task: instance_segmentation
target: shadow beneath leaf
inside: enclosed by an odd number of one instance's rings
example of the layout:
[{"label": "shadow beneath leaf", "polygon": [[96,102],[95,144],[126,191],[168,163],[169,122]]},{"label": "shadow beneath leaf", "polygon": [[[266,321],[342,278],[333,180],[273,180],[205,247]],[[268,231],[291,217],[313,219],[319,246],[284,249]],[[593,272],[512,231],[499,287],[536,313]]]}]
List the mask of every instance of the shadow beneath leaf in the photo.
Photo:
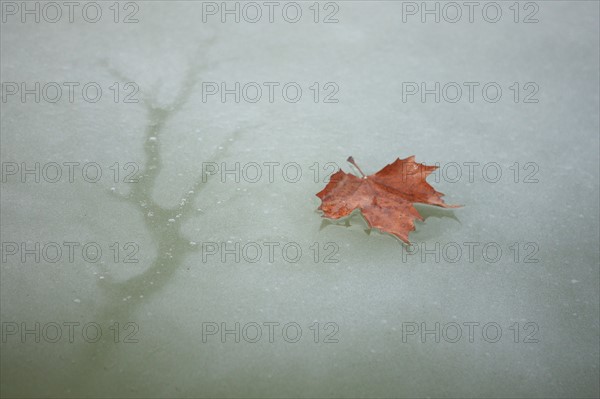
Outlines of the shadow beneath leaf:
[{"label": "shadow beneath leaf", "polygon": [[[373,230],[369,225],[358,209],[349,214],[349,216],[335,220],[335,219],[322,218],[319,230],[320,231],[331,225],[340,226],[347,228],[356,225],[362,225],[364,232],[369,236]],[[442,219],[446,218],[451,219],[461,224],[455,213],[454,209],[444,208],[422,204],[414,204],[415,208],[423,218],[423,222],[415,220],[415,228],[419,230],[419,226],[425,223],[428,218],[437,218]],[[398,239],[399,242],[405,245],[407,244]],[[391,237],[397,238],[396,237],[390,234]],[[317,213],[322,214],[321,212],[317,211]]]},{"label": "shadow beneath leaf", "polygon": [[414,204],[415,209],[420,213],[424,220],[424,221],[431,217],[440,218],[440,219],[447,218],[451,219],[459,223],[461,223],[459,219],[457,218],[453,209],[434,206],[422,204]]}]

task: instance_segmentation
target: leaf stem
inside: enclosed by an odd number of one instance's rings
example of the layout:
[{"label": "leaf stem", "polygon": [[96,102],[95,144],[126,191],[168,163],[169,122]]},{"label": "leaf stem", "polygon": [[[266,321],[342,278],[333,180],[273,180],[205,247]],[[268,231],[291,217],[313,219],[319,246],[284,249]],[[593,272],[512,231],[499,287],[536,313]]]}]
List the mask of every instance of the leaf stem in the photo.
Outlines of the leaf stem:
[{"label": "leaf stem", "polygon": [[348,156],[347,162],[351,163],[355,168],[359,171],[363,178],[365,178],[367,177],[360,168],[355,162],[352,156],[350,156],[349,158]]}]

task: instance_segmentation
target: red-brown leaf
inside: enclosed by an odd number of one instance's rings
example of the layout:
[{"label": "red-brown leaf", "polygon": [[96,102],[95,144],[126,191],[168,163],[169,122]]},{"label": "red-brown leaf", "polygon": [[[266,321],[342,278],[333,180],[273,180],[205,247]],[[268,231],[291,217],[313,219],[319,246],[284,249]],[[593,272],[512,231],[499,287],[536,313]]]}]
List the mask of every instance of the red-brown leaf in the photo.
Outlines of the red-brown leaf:
[{"label": "red-brown leaf", "polygon": [[[346,173],[341,170],[332,175],[330,181],[322,191],[316,194],[323,202],[318,209],[323,211],[323,216],[332,219],[337,219],[347,216],[356,209],[360,209],[369,226],[394,235],[404,242],[409,243],[408,238],[409,232],[414,230],[414,219],[424,220],[412,204],[417,203],[428,204],[448,208],[459,207],[455,205],[447,205],[442,199],[443,194],[437,191],[426,182],[426,177],[438,167],[424,165],[414,161],[414,155],[405,159],[398,159],[373,175],[360,177]],[[347,161],[351,163],[362,173],[351,156]]]}]

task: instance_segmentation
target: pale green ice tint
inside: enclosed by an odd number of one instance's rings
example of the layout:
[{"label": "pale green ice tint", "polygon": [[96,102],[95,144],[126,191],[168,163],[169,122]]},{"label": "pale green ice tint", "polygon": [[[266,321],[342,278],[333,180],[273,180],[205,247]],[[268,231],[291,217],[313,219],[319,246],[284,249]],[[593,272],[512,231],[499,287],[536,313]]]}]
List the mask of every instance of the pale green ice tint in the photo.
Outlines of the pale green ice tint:
[{"label": "pale green ice tint", "polygon": [[[501,22],[420,23],[419,14],[404,19],[402,2],[336,1],[338,23],[321,23],[333,9],[320,4],[320,22],[314,23],[313,2],[301,2],[302,20],[293,24],[275,16],[275,21],[221,23],[218,14],[203,22],[201,2],[139,1],[135,24],[114,23],[111,3],[104,3],[101,22],[23,23],[11,16],[1,26],[1,82],[97,82],[104,90],[100,101],[23,102],[15,95],[2,102],[0,153],[3,163],[96,162],[104,172],[98,183],[88,183],[77,173],[73,181],[22,183],[19,175],[6,175],[1,184],[1,395],[11,397],[597,397],[599,393],[599,49],[598,2],[536,2],[538,23],[514,23],[511,2],[501,2]],[[351,154],[367,175],[398,158],[414,155],[419,163],[463,166],[461,179],[452,183],[452,170],[431,185],[445,194],[446,203],[465,205],[455,211],[417,205],[425,219],[409,237],[418,248],[434,252],[422,256],[390,236],[369,230],[358,214],[337,224],[320,219],[317,196],[334,164],[352,172],[345,160]],[[104,251],[96,264],[78,257],[53,263],[6,254],[6,243],[97,242]],[[403,101],[403,82],[480,82],[474,102],[421,101],[418,95]],[[272,104],[265,96],[256,103],[202,97],[207,82],[279,83]],[[262,164],[262,179],[255,183],[207,173],[207,164],[233,166]],[[206,254],[212,243],[247,246],[251,258],[255,242],[264,250],[258,262]],[[483,101],[480,87],[494,81],[504,89],[500,102]],[[280,87],[294,81],[304,90],[298,103],[283,101]],[[481,166],[493,162],[501,166],[502,177],[494,184],[481,177]],[[95,323],[103,329],[98,343],[86,342],[80,332],[85,323]],[[303,252],[298,262],[286,261],[280,248],[294,242]],[[36,322],[46,329],[37,343],[33,334],[10,333],[13,326],[33,328]],[[283,164],[298,163],[303,174],[295,183],[281,173]],[[229,330],[240,324],[240,343],[232,335],[206,334],[223,322]],[[481,248],[492,243],[503,251],[497,262],[486,261]],[[137,103],[123,103],[126,81],[138,84]],[[439,336],[407,333],[424,322],[429,330],[440,324]],[[51,343],[53,322],[63,327],[61,340]],[[522,102],[532,91],[528,81],[537,84],[536,103]],[[468,162],[480,163],[471,182],[466,174]],[[278,162],[271,184],[266,175],[268,162]],[[115,103],[110,86],[120,81],[120,100]],[[77,323],[72,344],[65,323]],[[265,243],[277,243],[271,263]],[[138,183],[122,181],[134,169]],[[119,262],[114,262],[114,242],[119,244]],[[519,81],[518,102],[510,86]],[[462,327],[462,336],[454,341],[456,324]],[[468,243],[478,244],[470,260]],[[296,322],[303,334],[294,342]],[[255,325],[261,326],[262,337],[255,339]],[[503,333],[493,343],[496,324]],[[521,8],[520,21],[533,10]],[[120,20],[134,8],[121,8]],[[532,171],[537,182],[524,182]],[[463,253],[454,263],[456,245]],[[129,254],[139,262],[124,263]],[[329,94],[339,102],[323,102]],[[482,326],[493,326],[483,337]],[[283,325],[293,326],[284,337]]]}]

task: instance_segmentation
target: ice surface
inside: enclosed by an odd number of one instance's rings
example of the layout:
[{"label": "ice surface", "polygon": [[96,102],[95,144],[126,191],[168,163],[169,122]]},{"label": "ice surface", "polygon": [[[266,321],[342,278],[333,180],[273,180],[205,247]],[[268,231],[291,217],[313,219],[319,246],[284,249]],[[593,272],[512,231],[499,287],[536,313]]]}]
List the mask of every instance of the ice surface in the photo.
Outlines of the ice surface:
[{"label": "ice surface", "polygon": [[[203,2],[135,1],[138,23],[116,23],[108,1],[98,24],[84,21],[78,8],[72,24],[65,14],[58,23],[22,21],[3,4],[1,76],[5,96],[8,82],[66,82],[98,82],[104,93],[97,103],[63,98],[55,103],[8,95],[1,105],[2,209],[1,319],[2,323],[1,390],[2,396],[293,397],[597,397],[599,393],[599,53],[598,2],[559,1],[520,3],[519,23],[514,22],[513,2],[499,2],[503,15],[498,23],[485,22],[478,7],[470,24],[465,13],[458,23],[421,21],[421,15],[406,13],[417,3],[377,1],[319,3],[319,23],[314,23],[314,2],[299,2],[303,14],[299,23],[285,22],[278,7],[270,24],[265,5],[260,23],[220,21],[220,14],[203,16]],[[428,178],[449,203],[465,205],[455,211],[419,206],[426,220],[409,236],[419,252],[380,232],[366,233],[367,225],[356,215],[341,223],[323,223],[316,210],[324,176],[333,170],[330,162],[352,171],[345,160],[350,154],[368,175],[396,159],[415,154],[418,162],[443,165],[446,176]],[[96,264],[77,257],[52,263],[11,253],[10,243],[35,243],[97,242],[104,253]],[[8,174],[8,167],[34,163],[97,162],[104,175],[97,184],[84,181],[79,168],[72,184],[65,176],[56,183]],[[202,96],[205,82],[280,83],[271,104],[265,96],[256,103]],[[410,96],[403,102],[403,82],[459,83],[465,90],[457,103]],[[231,168],[258,162],[264,175],[258,183],[210,174],[211,162]],[[257,245],[264,251],[257,262],[208,254],[211,244],[246,247],[251,258]],[[283,101],[280,87],[294,81],[304,90],[297,104]],[[498,103],[486,102],[480,88],[494,81],[504,90]],[[102,328],[102,339],[93,344],[82,337],[81,328],[92,321]],[[282,177],[282,165],[294,162],[300,166],[303,176],[293,184]],[[208,335],[209,324],[232,329],[240,322],[240,343],[231,335]],[[303,249],[299,262],[286,261],[280,249],[291,242]],[[123,103],[127,81],[139,85],[138,103]],[[282,326],[296,322],[302,329],[302,337],[293,344],[294,328],[283,338]],[[482,166],[497,163],[503,176],[493,184],[494,168],[483,178]],[[473,103],[469,102],[463,82],[478,82]],[[278,162],[272,184],[268,181],[266,162]],[[137,184],[122,182],[130,170],[143,177]],[[333,89],[325,83],[337,84],[336,103],[322,102]],[[22,330],[34,328],[40,322],[40,343]],[[134,242],[138,263],[123,263]],[[429,331],[440,325],[439,343],[434,334],[421,335],[422,322]],[[63,337],[53,344],[53,322],[61,326]],[[120,82],[120,101],[115,103],[110,85]],[[461,165],[462,177],[453,183],[453,161]],[[498,262],[486,261],[481,249],[488,244],[488,261],[501,248]],[[465,164],[479,161],[472,183]],[[119,21],[136,10],[121,3]],[[278,243],[271,263],[264,243]],[[261,326],[262,337],[252,344],[255,323]],[[80,323],[69,343],[68,323]],[[537,103],[523,102],[537,86]],[[319,81],[319,101],[315,103],[311,86]],[[338,23],[321,23],[334,10]],[[279,323],[270,342],[268,322]],[[113,260],[115,242],[120,243],[119,262]],[[539,23],[522,23],[533,11]],[[519,82],[519,100],[515,103],[513,83]],[[462,249],[462,257],[453,264],[456,246]],[[323,261],[332,250],[337,264]],[[471,261],[466,243],[476,243]],[[453,343],[456,323],[463,335]],[[116,161],[120,174],[117,182],[112,178]],[[122,342],[130,332],[138,343]],[[118,323],[119,342],[115,344],[114,323]],[[494,343],[496,325],[503,333]]]}]

